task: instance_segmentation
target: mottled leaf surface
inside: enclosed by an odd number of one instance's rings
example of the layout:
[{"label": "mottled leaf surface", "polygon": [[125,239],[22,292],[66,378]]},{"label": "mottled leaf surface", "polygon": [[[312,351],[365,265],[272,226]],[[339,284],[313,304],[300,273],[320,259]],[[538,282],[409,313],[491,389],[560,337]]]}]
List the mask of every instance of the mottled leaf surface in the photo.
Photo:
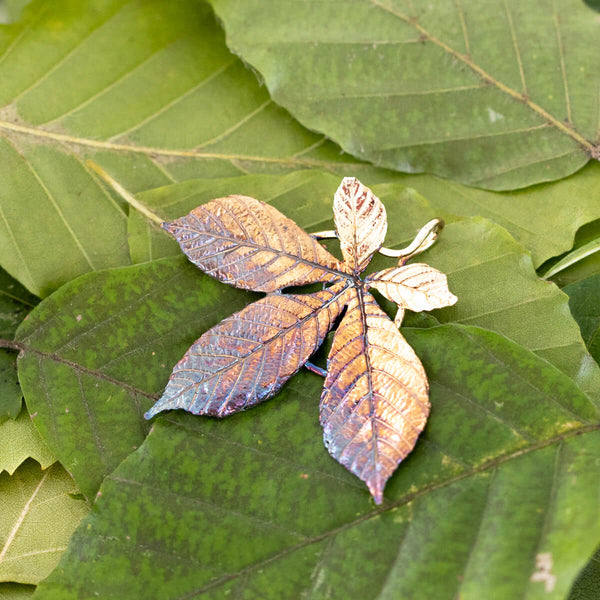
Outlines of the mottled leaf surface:
[{"label": "mottled leaf surface", "polygon": [[[537,599],[562,600],[598,540],[597,497],[599,439],[597,410],[562,373],[537,356],[499,335],[476,328],[451,325],[424,330],[405,330],[406,338],[423,362],[431,384],[432,415],[416,449],[387,484],[385,505],[374,510],[362,485],[329,456],[318,439],[317,398],[323,382],[311,373],[299,373],[281,393],[280,401],[219,421],[180,414],[158,420],[145,443],[105,480],[95,509],[78,530],[59,568],[36,591],[39,600],[92,599],[96,592],[105,598],[142,598],[149,588],[157,600],[186,597],[292,598],[411,598],[417,600],[493,597],[498,600]],[[548,593],[543,581],[532,581],[538,555],[550,553],[556,582]]]},{"label": "mottled leaf surface", "polygon": [[148,419],[164,410],[183,409],[193,413],[222,417],[247,409],[276,394],[286,381],[300,369],[321,344],[344,306],[343,298],[344,286],[337,289],[302,295],[286,294],[270,295],[250,305],[241,311],[225,319],[202,335],[191,347],[175,367],[162,397],[145,415]]},{"label": "mottled leaf surface", "polygon": [[57,463],[43,471],[35,460],[27,460],[11,477],[6,473],[0,473],[0,581],[36,584],[47,576],[56,565],[77,525],[88,512],[88,507],[84,501],[72,497],[78,490],[69,474]]},{"label": "mottled leaf surface", "polygon": [[398,465],[412,450],[426,423],[430,408],[427,377],[417,356],[399,332],[397,327],[379,307],[372,295],[360,289],[352,289],[346,313],[337,330],[327,362],[327,371],[320,406],[320,422],[323,427],[325,445],[332,456],[366,483],[377,504],[382,502],[384,485]]},{"label": "mottled leaf surface", "polygon": [[[70,283],[40,305],[22,326],[18,339],[26,348],[19,366],[21,383],[31,412],[36,413],[35,422],[44,439],[89,498],[94,495],[103,478],[144,439],[148,428],[140,415],[151,406],[165,387],[171,369],[200,335],[253,299],[248,292],[235,290],[203,275],[182,256],[104,273],[92,274]],[[568,311],[567,297],[554,285],[538,279],[527,253],[501,228],[481,219],[447,225],[437,243],[421,257],[447,274],[452,291],[462,300],[453,307],[430,313],[440,320],[474,323],[511,337],[562,369],[594,398],[598,398],[598,367],[587,352],[577,326]],[[390,220],[390,233],[397,226],[417,228],[423,222],[422,205],[407,213],[409,221],[399,225]],[[375,257],[372,268],[389,268],[390,259]],[[81,392],[75,399],[69,393],[73,386]],[[394,317],[396,305],[386,307]],[[78,375],[82,378],[83,395],[78,383]]]},{"label": "mottled leaf surface", "polygon": [[183,251],[193,263],[206,273],[235,287],[257,291],[272,292],[287,287],[334,280],[343,276],[344,267],[315,240],[290,219],[268,204],[247,196],[234,195],[224,198],[219,198],[196,208],[187,215],[162,226],[177,239]]},{"label": "mottled leaf surface", "polygon": [[104,477],[141,444],[149,428],[143,416],[163,390],[172,367],[200,334],[253,298],[246,292],[235,291],[202,274],[183,257],[86,275],[71,282],[42,302],[19,329],[17,338],[23,349],[19,363],[19,375],[28,408],[40,433],[60,461],[69,471],[87,498],[92,498]]},{"label": "mottled leaf surface", "polygon": [[484,6],[476,0],[415,3],[410,0],[338,0],[323,2],[282,3],[271,0],[210,0],[224,23],[230,47],[261,73],[274,100],[286,108],[307,127],[324,133],[348,152],[382,166],[410,173],[428,172],[491,189],[512,189],[567,176],[598,156],[598,84],[600,72],[595,50],[600,28],[596,13],[579,0],[537,2],[512,0]]}]

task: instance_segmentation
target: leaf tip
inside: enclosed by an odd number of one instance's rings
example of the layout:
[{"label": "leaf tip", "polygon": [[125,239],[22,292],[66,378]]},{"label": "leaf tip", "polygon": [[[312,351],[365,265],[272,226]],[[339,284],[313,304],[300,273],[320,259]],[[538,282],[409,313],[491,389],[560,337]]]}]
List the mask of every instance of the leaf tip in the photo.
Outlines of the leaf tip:
[{"label": "leaf tip", "polygon": [[145,413],[144,414],[144,419],[149,420],[153,418],[157,414],[160,412],[160,408],[159,408],[155,405]]},{"label": "leaf tip", "polygon": [[376,477],[375,481],[366,481],[367,485],[376,505],[381,505],[383,502],[383,490],[385,486],[386,480],[384,480],[380,477]]}]

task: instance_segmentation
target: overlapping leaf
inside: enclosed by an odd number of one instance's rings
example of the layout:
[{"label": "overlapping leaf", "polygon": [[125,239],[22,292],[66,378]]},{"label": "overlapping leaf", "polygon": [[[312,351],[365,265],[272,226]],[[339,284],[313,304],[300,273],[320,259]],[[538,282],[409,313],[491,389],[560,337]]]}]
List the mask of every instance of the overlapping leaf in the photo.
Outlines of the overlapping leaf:
[{"label": "overlapping leaf", "polygon": [[[359,276],[383,242],[388,222],[382,202],[355,178],[346,177],[336,192],[333,205],[336,231],[345,260],[341,266],[317,242],[272,206],[245,196],[231,196],[212,201],[164,227],[174,235],[190,260],[210,275],[241,288],[272,292],[287,286],[324,281],[338,281],[331,288],[310,296],[270,295],[203,334],[174,369],[163,396],[145,416],[149,419],[164,410],[182,408],[194,414],[222,416],[243,410],[273,395],[315,352],[345,305],[348,311],[335,335],[322,397],[321,414],[325,443],[333,457],[366,482],[378,505],[383,499],[383,487],[399,463],[413,448],[429,413],[427,380],[421,364],[387,315],[378,307]],[[437,304],[429,302],[432,308],[450,305],[457,300],[448,290],[446,278],[433,269],[402,267],[381,276],[390,280],[401,309],[422,310],[424,304],[417,291],[423,285],[422,296],[426,297],[437,287]],[[438,274],[433,285],[430,280],[432,273]]]},{"label": "overlapping leaf", "polygon": [[325,444],[333,457],[367,483],[376,503],[382,503],[384,485],[398,465],[413,449],[419,435],[424,429],[429,413],[428,387],[426,374],[417,356],[398,331],[397,327],[377,305],[373,297],[359,289],[354,289],[345,316],[336,332],[328,360],[328,372],[325,380],[320,409],[320,420],[323,427]]},{"label": "overlapping leaf", "polygon": [[228,196],[198,207],[185,216],[163,226],[178,240],[183,251],[193,263],[205,272],[224,282],[240,288],[257,291],[272,292],[287,287],[343,278],[342,265],[310,236],[293,222],[271,206],[246,196]]},{"label": "overlapping leaf", "polygon": [[210,0],[226,28],[228,45],[261,73],[274,100],[289,110],[302,123],[339,143],[344,150],[379,165],[410,173],[429,172],[492,189],[513,189],[566,176],[600,156],[598,141],[598,86],[600,71],[596,50],[600,24],[596,14],[580,0],[512,0],[484,5],[475,0],[417,3],[410,0],[345,0],[285,3],[274,0]]},{"label": "overlapping leaf", "polygon": [[[141,418],[167,384],[170,369],[203,332],[241,308],[252,298],[248,293],[220,283],[202,273],[182,257],[165,259],[126,268],[91,274],[71,282],[35,309],[19,330],[17,338],[23,349],[19,363],[19,378],[36,426],[60,461],[67,467],[86,496],[93,498],[103,478],[142,441],[148,429]],[[539,279],[525,250],[500,227],[481,219],[473,219],[447,225],[439,241],[427,252],[427,262],[448,274],[450,288],[461,300],[455,308],[436,311],[435,318],[479,325],[503,334],[535,352],[565,372],[599,404],[600,376],[598,367],[586,351],[578,327],[568,311],[567,298],[555,286]],[[406,235],[432,216],[425,203],[410,203],[420,197],[407,193],[399,205],[406,217],[404,221],[391,220],[387,244],[405,246]],[[326,201],[317,195],[318,201],[293,214],[305,228],[328,227],[322,207]],[[389,268],[391,260],[377,256],[371,266],[381,269]],[[390,197],[388,215],[397,208]],[[73,386],[80,391],[76,398],[71,393]],[[387,311],[395,316],[395,305]]]},{"label": "overlapping leaf", "polygon": [[0,425],[0,473],[5,470],[11,476],[18,467],[30,457],[37,461],[44,470],[56,462],[56,458],[43,441],[40,434],[34,426],[25,408],[24,407],[16,420],[8,420]]},{"label": "overlapping leaf", "polygon": [[[224,420],[202,419],[179,413],[157,420],[146,442],[105,480],[95,510],[80,526],[59,568],[38,588],[38,600],[92,599],[97,594],[110,600],[145,597],[149,588],[157,600],[236,597],[252,600],[311,597],[432,600],[498,598],[504,600],[563,600],[576,575],[590,556],[600,535],[597,500],[600,443],[598,411],[568,378],[541,358],[499,335],[473,327],[451,325],[404,332],[423,362],[431,384],[432,416],[418,446],[389,482],[383,507],[369,507],[366,490],[315,442],[320,429],[315,417],[321,381],[311,373],[300,373],[281,391],[280,400]],[[551,555],[555,586],[547,592],[544,581],[533,580],[538,554]]]},{"label": "overlapping leaf", "polygon": [[[4,270],[0,268],[0,338],[10,342],[13,338],[18,326],[30,310],[37,304],[38,300],[24,289],[20,284],[8,275]],[[16,362],[17,354],[14,350],[0,347],[0,424],[9,418],[15,419],[20,413],[22,401],[22,393],[18,383]]]},{"label": "overlapping leaf", "polygon": [[11,477],[6,473],[0,474],[0,580],[36,584],[47,576],[54,568],[65,549],[72,532],[88,511],[85,501],[71,497],[79,491],[69,474],[57,463],[43,471],[34,460],[27,460]]},{"label": "overlapping leaf", "polygon": [[193,413],[221,417],[246,409],[274,395],[290,377],[300,369],[321,344],[343,307],[339,292],[336,288],[306,295],[271,295],[252,304],[238,313],[224,320],[201,336],[176,366],[162,397],[145,416],[149,418],[164,410],[182,408]]},{"label": "overlapping leaf", "polygon": [[78,0],[35,0],[17,23],[0,27],[0,264],[36,295],[45,296],[70,279],[88,271],[129,264],[126,231],[127,214],[121,202],[110,195],[84,161],[90,157],[135,192],[195,177],[226,177],[249,172],[281,172],[313,166],[365,169],[375,174],[378,170],[340,153],[338,147],[299,125],[282,109],[274,104],[254,76],[226,47],[223,34],[208,4],[194,0],[163,1],[92,0],[83,11]]},{"label": "overlapping leaf", "polygon": [[[592,163],[574,175],[563,180],[509,193],[491,192],[469,187],[428,175],[398,176],[399,183],[381,183],[373,186],[373,191],[385,204],[388,217],[388,244],[406,244],[421,224],[434,217],[442,217],[449,223],[456,216],[482,216],[504,227],[520,243],[530,251],[536,268],[549,259],[571,249],[576,231],[587,222],[600,218],[600,164]],[[312,169],[284,175],[253,175],[216,179],[197,179],[149,190],[138,195],[138,199],[165,220],[171,220],[216,197],[237,193],[241,190],[274,206],[309,231],[331,228],[330,211],[331,199],[339,184],[339,177]],[[132,259],[136,263],[179,254],[177,244],[136,211],[129,211],[128,238]],[[571,198],[573,202],[565,202],[565,198]]]}]

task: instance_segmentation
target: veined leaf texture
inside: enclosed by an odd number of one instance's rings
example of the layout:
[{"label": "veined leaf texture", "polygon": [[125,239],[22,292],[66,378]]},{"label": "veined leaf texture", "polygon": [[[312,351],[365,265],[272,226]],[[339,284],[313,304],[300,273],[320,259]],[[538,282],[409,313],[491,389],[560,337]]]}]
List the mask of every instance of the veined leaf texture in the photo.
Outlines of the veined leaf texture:
[{"label": "veined leaf texture", "polygon": [[[346,309],[329,353],[320,409],[325,444],[332,456],[366,483],[377,505],[383,501],[384,486],[400,462],[411,452],[426,424],[430,408],[426,375],[419,359],[398,330],[405,309],[420,311],[452,305],[458,299],[449,291],[445,275],[424,264],[405,265],[412,255],[400,256],[399,266],[378,272],[364,279],[359,276],[382,245],[387,228],[386,209],[374,193],[355,178],[345,177],[334,197],[334,219],[344,261],[340,262],[311,236],[272,206],[241,194],[216,199],[163,226],[174,236],[189,259],[207,274],[239,288],[267,292],[267,296],[229,317],[202,335],[175,367],[163,395],[145,416],[149,419],[164,410],[183,409],[195,414],[222,417],[247,409],[273,396],[309,359]],[[379,307],[367,288],[374,288],[399,306],[395,324]],[[310,294],[282,294],[283,288],[321,282],[324,290]]]}]

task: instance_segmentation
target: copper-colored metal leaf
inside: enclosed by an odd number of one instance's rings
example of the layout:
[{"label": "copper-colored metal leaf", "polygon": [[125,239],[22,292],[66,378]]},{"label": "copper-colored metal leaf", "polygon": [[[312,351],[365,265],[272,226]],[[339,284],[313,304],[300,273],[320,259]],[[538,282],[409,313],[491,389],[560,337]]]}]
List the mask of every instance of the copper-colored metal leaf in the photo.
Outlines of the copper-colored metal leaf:
[{"label": "copper-colored metal leaf", "polygon": [[[366,281],[368,286],[376,289],[389,300],[397,303],[400,309],[408,309],[416,312],[441,308],[455,304],[458,298],[449,291],[446,275],[437,270],[421,262],[404,266],[382,270],[367,277]],[[399,325],[403,314],[399,312],[395,322]]]},{"label": "copper-colored metal leaf", "polygon": [[182,249],[191,261],[205,272],[224,282],[240,288],[258,291],[271,292],[287,287],[337,279],[344,275],[346,268],[311,236],[272,206],[246,196],[234,195],[220,198],[198,207],[185,216],[162,226],[178,240]]},{"label": "copper-colored metal leaf", "polygon": [[378,250],[383,243],[387,229],[387,219],[384,205],[372,192],[357,179],[352,177],[345,177],[335,194],[334,201],[334,217],[337,234],[345,261],[349,269],[357,273],[361,272],[368,264],[374,252]]},{"label": "copper-colored metal leaf", "polygon": [[191,347],[174,369],[164,394],[145,416],[149,418],[164,410],[183,409],[193,413],[222,417],[248,408],[274,395],[289,378],[299,370],[320,345],[343,307],[342,301],[344,285],[339,285],[313,294],[299,295],[274,294],[261,299],[223,321],[202,335]]},{"label": "copper-colored metal leaf", "polygon": [[371,295],[360,288],[351,288],[347,312],[336,333],[328,361],[328,371],[320,404],[320,420],[324,430],[324,440],[330,454],[343,465],[366,483],[377,504],[381,503],[385,484],[400,462],[410,453],[425,425],[429,414],[428,385],[424,370],[417,356],[385,313],[379,308]]}]

